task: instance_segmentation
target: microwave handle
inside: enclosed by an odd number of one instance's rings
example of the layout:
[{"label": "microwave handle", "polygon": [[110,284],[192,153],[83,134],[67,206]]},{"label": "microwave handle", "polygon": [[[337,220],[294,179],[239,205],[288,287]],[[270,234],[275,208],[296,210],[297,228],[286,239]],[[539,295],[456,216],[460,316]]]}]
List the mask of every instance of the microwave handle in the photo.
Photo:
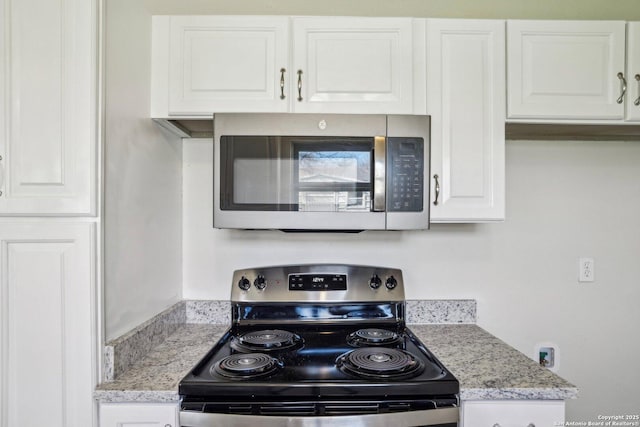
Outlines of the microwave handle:
[{"label": "microwave handle", "polygon": [[376,136],[374,139],[374,171],[373,194],[373,212],[382,212],[386,210],[386,138],[383,136]]}]

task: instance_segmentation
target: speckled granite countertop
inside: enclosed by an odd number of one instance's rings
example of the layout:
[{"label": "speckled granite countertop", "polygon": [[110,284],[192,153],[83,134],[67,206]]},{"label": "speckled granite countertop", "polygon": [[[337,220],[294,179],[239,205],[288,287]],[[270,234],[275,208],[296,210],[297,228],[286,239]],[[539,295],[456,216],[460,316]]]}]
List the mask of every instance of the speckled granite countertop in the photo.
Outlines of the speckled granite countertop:
[{"label": "speckled granite countertop", "polygon": [[[476,325],[464,324],[432,324],[428,325],[410,325],[411,329],[456,377],[460,383],[460,396],[462,400],[510,399],[569,399],[577,397],[577,388],[548,370],[541,367],[524,355]],[[178,383],[224,333],[228,327],[221,325],[185,324],[163,342],[114,381],[101,384],[95,392],[95,399],[104,402],[164,402],[177,401],[179,397],[177,390]]]},{"label": "speckled granite countertop", "polygon": [[105,382],[99,386],[93,394],[96,399],[103,402],[167,402],[179,400],[178,389],[178,383],[212,347],[228,328],[228,325],[188,324],[183,324],[161,344],[156,347],[145,356],[112,382]]},{"label": "speckled granite countertop", "polygon": [[542,367],[526,356],[476,325],[408,325],[433,354],[449,369],[460,382],[460,400],[520,399],[561,400],[577,398],[578,391],[576,387],[547,369]]}]

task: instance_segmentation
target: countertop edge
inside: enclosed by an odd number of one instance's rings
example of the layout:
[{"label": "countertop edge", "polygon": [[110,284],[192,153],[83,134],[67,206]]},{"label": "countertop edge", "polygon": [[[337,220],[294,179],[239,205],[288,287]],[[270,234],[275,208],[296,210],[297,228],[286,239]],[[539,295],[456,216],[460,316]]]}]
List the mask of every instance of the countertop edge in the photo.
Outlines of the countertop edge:
[{"label": "countertop edge", "polygon": [[178,404],[180,400],[180,396],[177,390],[99,390],[95,390],[93,394],[93,398],[100,403],[174,403]]},{"label": "countertop edge", "polygon": [[499,400],[565,400],[576,399],[578,396],[578,387],[568,387],[566,388],[474,388],[462,388],[460,391],[460,401]]},{"label": "countertop edge", "polygon": [[[576,399],[578,396],[578,388],[572,388],[500,388],[496,389],[482,388],[464,388],[460,390],[460,401],[466,401],[507,400],[565,400]],[[180,394],[175,390],[94,390],[93,398],[101,403],[125,403],[130,402],[163,403],[180,402]]]}]

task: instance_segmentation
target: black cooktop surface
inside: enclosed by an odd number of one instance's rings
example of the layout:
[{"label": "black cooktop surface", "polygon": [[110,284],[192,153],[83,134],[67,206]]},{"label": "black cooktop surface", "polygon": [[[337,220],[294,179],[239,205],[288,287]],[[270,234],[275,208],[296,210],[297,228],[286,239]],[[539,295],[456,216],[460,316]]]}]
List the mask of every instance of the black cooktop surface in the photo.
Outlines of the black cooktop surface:
[{"label": "black cooktop surface", "polygon": [[269,398],[279,399],[288,397],[327,398],[345,397],[354,398],[364,397],[446,395],[459,393],[459,383],[405,326],[357,323],[357,325],[320,325],[236,326],[232,327],[193,370],[179,384],[179,394],[192,398],[202,396]]}]

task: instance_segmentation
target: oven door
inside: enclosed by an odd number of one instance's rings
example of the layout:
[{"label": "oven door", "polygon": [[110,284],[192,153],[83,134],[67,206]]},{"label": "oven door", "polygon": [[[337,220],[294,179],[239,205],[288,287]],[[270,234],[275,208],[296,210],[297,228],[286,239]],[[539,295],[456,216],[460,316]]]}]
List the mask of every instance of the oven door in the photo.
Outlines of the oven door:
[{"label": "oven door", "polygon": [[458,407],[449,407],[426,410],[363,415],[327,416],[314,417],[304,416],[272,416],[207,413],[184,411],[180,411],[180,427],[252,427],[256,426],[267,427],[401,427],[431,426],[436,427],[454,427],[458,425],[459,411]]}]

